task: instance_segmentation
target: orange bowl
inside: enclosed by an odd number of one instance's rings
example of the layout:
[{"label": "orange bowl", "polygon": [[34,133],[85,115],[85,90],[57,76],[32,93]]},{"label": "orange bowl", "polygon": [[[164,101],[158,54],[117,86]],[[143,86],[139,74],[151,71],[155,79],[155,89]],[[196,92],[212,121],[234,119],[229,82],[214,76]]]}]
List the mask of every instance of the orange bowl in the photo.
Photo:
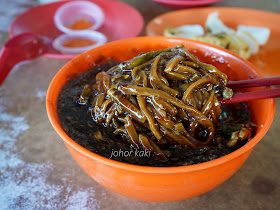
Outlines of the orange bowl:
[{"label": "orange bowl", "polygon": [[241,167],[252,151],[254,147],[262,138],[268,130],[273,120],[275,109],[275,103],[273,99],[268,99],[255,101],[248,103],[250,113],[252,121],[258,125],[255,137],[239,149],[223,157],[210,161],[198,164],[186,166],[166,167],[158,167],[142,166],[124,163],[116,161],[103,157],[88,150],[79,145],[66,134],[60,123],[57,111],[57,100],[60,90],[70,77],[74,77],[82,72],[86,72],[98,63],[105,62],[110,58],[117,61],[124,61],[130,59],[142,52],[146,52],[175,46],[179,43],[182,43],[203,62],[214,64],[220,70],[228,75],[231,80],[244,80],[244,79],[261,77],[260,73],[247,61],[223,49],[199,42],[185,39],[162,37],[139,37],[130,39],[112,42],[86,52],[78,56],[66,64],[56,75],[53,79],[48,89],[46,103],[48,116],[52,125],[56,131],[64,141],[68,149],[75,160],[86,173],[96,181],[105,187],[113,191],[131,198],[147,201],[173,201],[185,199],[200,195],[216,187],[225,181],[230,177]]}]

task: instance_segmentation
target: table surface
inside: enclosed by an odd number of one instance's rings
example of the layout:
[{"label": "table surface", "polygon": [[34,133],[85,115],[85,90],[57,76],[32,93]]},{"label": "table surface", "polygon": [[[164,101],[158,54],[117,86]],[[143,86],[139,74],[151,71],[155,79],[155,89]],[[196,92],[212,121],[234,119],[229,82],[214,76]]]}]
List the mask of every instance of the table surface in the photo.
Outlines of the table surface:
[{"label": "table surface", "polygon": [[[280,143],[279,139],[280,127],[280,100],[276,99],[276,112],[273,124],[267,134],[255,148],[246,162],[238,172],[227,181],[212,191],[197,197],[183,201],[164,203],[155,203],[138,201],[121,196],[108,190],[101,186],[84,173],[72,158],[62,141],[50,125],[45,109],[45,98],[48,85],[53,77],[66,61],[57,60],[42,57],[18,64],[13,70],[0,88],[0,209],[135,209],[145,209],[149,208],[158,209],[275,209],[280,206]],[[0,1],[0,48],[8,39],[8,28],[13,18],[29,8],[38,4],[37,0],[18,0]],[[280,0],[226,0],[211,6],[228,6],[252,8],[276,12],[280,13]],[[157,4],[149,0],[122,0],[140,11],[144,17],[146,23],[156,16],[171,10]]]}]

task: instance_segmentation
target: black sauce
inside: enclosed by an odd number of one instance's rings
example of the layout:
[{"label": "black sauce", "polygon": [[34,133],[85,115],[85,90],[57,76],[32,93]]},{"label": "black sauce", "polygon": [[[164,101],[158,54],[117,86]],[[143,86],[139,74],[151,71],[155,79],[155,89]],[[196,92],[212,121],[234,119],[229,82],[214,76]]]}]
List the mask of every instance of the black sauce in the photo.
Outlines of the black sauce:
[{"label": "black sauce", "polygon": [[[223,143],[230,138],[228,128],[232,128],[242,123],[250,121],[249,114],[245,104],[223,105],[219,123],[216,129],[214,141],[219,138],[224,140],[221,142],[195,149],[180,145],[174,146],[160,146],[161,149],[168,154],[168,161],[163,161],[151,155],[145,156],[144,153],[135,153],[130,147],[126,139],[125,139],[120,135],[114,135],[114,129],[96,123],[92,120],[91,115],[87,106],[80,105],[76,102],[86,84],[93,84],[95,81],[95,75],[100,71],[109,69],[109,68],[117,63],[111,61],[107,63],[100,65],[94,69],[80,75],[76,78],[69,79],[69,80],[60,92],[57,103],[57,107],[58,113],[62,126],[67,134],[76,142],[87,149],[102,156],[123,162],[140,165],[153,166],[173,166],[190,165],[210,161],[228,154],[243,146],[247,141],[238,144],[233,148],[228,147]],[[95,138],[96,132],[101,132],[104,137],[104,140],[99,140]],[[123,155],[112,156],[112,151],[119,152],[121,150],[123,152],[128,151],[125,153],[120,153]]]}]

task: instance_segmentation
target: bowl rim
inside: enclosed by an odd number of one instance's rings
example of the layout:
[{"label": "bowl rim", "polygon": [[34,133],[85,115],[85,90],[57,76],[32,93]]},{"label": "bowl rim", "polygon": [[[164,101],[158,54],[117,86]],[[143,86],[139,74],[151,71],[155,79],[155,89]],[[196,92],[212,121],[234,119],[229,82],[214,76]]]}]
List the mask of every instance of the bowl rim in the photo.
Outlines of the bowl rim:
[{"label": "bowl rim", "polygon": [[[73,63],[69,62],[58,71],[52,80],[47,91],[46,102],[46,108],[48,117],[53,127],[59,136],[63,139],[64,143],[70,146],[75,150],[93,160],[111,167],[132,171],[143,173],[159,173],[163,174],[178,173],[182,173],[202,170],[216,166],[224,163],[234,159],[242,155],[252,149],[263,137],[269,129],[274,117],[275,111],[275,99],[265,99],[269,105],[270,104],[271,108],[267,117],[259,132],[248,142],[245,145],[229,154],[219,158],[209,161],[192,165],[163,167],[137,165],[121,162],[104,157],[88,150],[77,143],[66,134],[62,127],[60,122],[55,120],[57,114],[56,105],[56,101],[54,105],[50,99],[55,87],[60,74]],[[172,41],[177,42],[181,40],[185,42],[193,43],[197,45],[201,45],[214,51],[225,55],[229,55],[234,57],[240,60],[245,63],[252,69],[261,77],[263,77],[261,73],[248,61],[240,57],[229,51],[217,46],[194,40],[189,40],[181,38],[170,37],[156,36],[151,37],[145,36],[137,37],[126,39],[114,41],[98,47],[83,53],[72,60],[75,60],[83,57],[87,54],[97,49],[115,46],[127,41],[144,40],[144,39],[149,40],[161,39],[167,41]]]}]

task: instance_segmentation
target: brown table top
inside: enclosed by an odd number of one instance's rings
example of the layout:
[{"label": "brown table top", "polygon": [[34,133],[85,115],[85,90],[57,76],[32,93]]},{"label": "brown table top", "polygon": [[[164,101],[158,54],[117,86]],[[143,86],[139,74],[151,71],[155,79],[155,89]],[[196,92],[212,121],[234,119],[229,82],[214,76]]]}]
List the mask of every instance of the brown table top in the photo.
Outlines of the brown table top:
[{"label": "brown table top", "polygon": [[[101,186],[84,173],[71,157],[63,142],[50,125],[45,109],[45,97],[49,83],[58,70],[67,62],[43,57],[18,64],[0,88],[0,209],[124,209],[190,209],[277,209],[280,205],[280,143],[279,139],[280,127],[280,99],[276,99],[276,112],[273,124],[267,134],[255,148],[249,158],[240,170],[227,181],[215,189],[203,195],[183,201],[166,203],[154,203],[138,201],[121,196],[108,190]],[[8,40],[8,28],[13,18],[29,8],[38,4],[36,0],[0,1],[0,47]],[[226,0],[211,6],[228,6],[252,8],[280,13],[280,0]],[[122,0],[139,10],[144,17],[146,23],[156,16],[171,10],[157,4],[149,0]]]}]

